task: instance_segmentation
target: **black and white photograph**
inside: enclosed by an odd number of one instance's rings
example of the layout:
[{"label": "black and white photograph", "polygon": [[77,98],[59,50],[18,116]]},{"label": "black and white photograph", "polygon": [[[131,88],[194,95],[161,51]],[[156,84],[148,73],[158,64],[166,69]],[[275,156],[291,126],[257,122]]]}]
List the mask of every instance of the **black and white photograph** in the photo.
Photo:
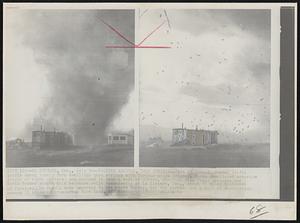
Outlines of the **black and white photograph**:
[{"label": "black and white photograph", "polygon": [[140,71],[140,166],[147,167],[204,167],[209,168],[220,167],[270,167],[270,115],[271,51],[271,11],[266,9],[230,9],[226,10],[218,9],[172,9],[162,10],[145,10],[141,12],[140,21],[140,32],[142,36],[151,27],[158,27],[154,34],[148,39],[149,45],[160,44],[166,48],[160,49],[155,48],[145,50],[140,53],[141,66]]},{"label": "black and white photograph", "polygon": [[4,83],[6,101],[5,116],[6,163],[7,167],[67,167],[77,166],[102,167],[133,166],[134,118],[130,115],[133,111],[134,81],[134,50],[113,46],[124,44],[125,40],[134,41],[135,27],[135,17],[134,10],[112,10],[32,9],[15,10],[7,10],[6,19],[6,69]]},{"label": "black and white photograph", "polygon": [[4,219],[10,220],[163,219],[196,219],[289,220],[296,219],[296,174],[297,159],[296,116],[297,42],[297,9],[295,3],[126,3],[7,3],[3,4],[3,200]]}]

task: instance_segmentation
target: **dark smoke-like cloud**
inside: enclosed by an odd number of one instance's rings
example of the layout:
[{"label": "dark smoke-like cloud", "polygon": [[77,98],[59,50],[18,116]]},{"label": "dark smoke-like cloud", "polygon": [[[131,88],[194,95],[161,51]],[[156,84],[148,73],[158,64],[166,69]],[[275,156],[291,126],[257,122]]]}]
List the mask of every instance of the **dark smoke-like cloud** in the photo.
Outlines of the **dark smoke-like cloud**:
[{"label": "dark smoke-like cloud", "polygon": [[115,27],[132,41],[134,41],[134,11],[129,10],[32,10],[24,13],[20,22],[20,27],[22,26],[24,44],[34,51],[36,61],[47,69],[47,78],[50,89],[51,95],[37,116],[45,120],[44,124],[46,128],[55,128],[69,132],[75,135],[78,144],[98,144],[104,139],[106,129],[127,102],[129,93],[133,90],[134,82],[134,49],[113,49],[105,48],[105,45],[118,44],[125,44],[123,40],[113,33],[101,22],[100,18]]}]

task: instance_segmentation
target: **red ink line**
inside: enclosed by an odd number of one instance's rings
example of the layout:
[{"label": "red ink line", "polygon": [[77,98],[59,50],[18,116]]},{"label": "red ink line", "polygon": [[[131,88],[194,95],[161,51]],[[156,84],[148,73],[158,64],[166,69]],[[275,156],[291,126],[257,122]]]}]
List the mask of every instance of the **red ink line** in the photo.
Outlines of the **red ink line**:
[{"label": "red ink line", "polygon": [[138,46],[135,48],[172,48],[169,46]]},{"label": "red ink line", "polygon": [[137,46],[139,45],[131,46],[120,46],[114,45],[111,45],[107,46],[104,47],[108,48],[172,48],[169,46]]},{"label": "red ink line", "polygon": [[112,30],[117,34],[123,39],[129,43],[131,44],[128,46],[112,45],[104,46],[107,48],[172,48],[168,46],[142,46],[141,44],[146,40],[155,32],[163,25],[166,21],[165,21],[159,26],[155,29],[149,34],[137,45],[129,40],[113,27],[100,18],[101,21]]},{"label": "red ink line", "polygon": [[120,46],[114,45],[110,46],[111,45],[107,46],[104,47],[108,48],[136,48],[135,44],[134,46]]},{"label": "red ink line", "polygon": [[117,34],[123,39],[132,45],[136,46],[135,45],[135,43],[134,43],[129,40],[118,31],[113,27],[100,18],[100,19],[102,22],[103,23],[107,26]]},{"label": "red ink line", "polygon": [[138,45],[139,46],[146,40],[155,32],[165,23],[165,21],[155,29],[144,38]]}]

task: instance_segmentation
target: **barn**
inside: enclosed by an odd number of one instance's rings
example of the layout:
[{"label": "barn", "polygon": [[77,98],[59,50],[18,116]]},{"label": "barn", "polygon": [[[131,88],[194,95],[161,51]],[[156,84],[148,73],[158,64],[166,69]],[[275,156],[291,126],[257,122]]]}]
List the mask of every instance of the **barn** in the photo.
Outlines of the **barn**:
[{"label": "barn", "polygon": [[217,138],[218,132],[216,131],[205,130],[201,129],[197,129],[175,128],[174,130],[173,128],[172,141],[173,145],[200,145],[217,144],[218,142]]}]

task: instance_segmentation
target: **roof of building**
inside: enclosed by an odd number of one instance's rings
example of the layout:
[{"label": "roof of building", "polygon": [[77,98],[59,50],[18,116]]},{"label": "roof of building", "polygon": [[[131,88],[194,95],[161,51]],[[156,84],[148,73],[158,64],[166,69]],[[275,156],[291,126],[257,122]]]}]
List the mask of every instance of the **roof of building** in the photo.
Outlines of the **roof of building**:
[{"label": "roof of building", "polygon": [[49,131],[41,130],[43,131],[39,130],[35,130],[31,132],[40,132],[46,134],[69,134],[69,133],[61,131]]},{"label": "roof of building", "polygon": [[215,130],[210,130],[198,129],[194,129],[180,128],[173,128],[173,130],[182,130],[195,131],[199,131],[214,132],[218,132]]},{"label": "roof of building", "polygon": [[132,136],[135,134],[132,132],[126,132],[118,131],[114,131],[112,132],[111,132],[107,135],[123,135]]}]

